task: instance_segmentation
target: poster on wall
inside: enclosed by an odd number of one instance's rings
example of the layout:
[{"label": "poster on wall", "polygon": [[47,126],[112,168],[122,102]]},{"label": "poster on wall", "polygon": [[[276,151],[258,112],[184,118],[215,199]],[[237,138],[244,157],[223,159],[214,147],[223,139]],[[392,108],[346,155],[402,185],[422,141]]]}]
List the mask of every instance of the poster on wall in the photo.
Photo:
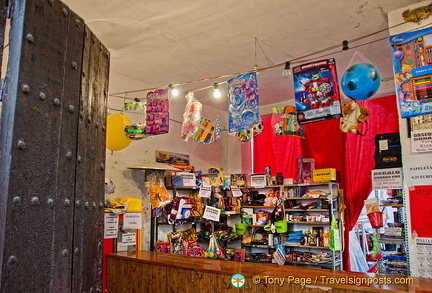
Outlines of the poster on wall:
[{"label": "poster on wall", "polygon": [[432,205],[432,185],[427,186],[411,186],[409,189],[410,215],[411,219],[411,231],[414,237],[432,237],[432,214],[430,208]]},{"label": "poster on wall", "polygon": [[335,118],[341,118],[342,109],[336,69],[335,59],[331,58],[297,66],[293,68],[295,101],[297,112],[298,123],[302,124]]},{"label": "poster on wall", "polygon": [[169,127],[169,106],[168,95],[169,89],[168,88],[164,89],[160,89],[153,91],[147,93],[146,97],[147,101],[146,110],[147,115],[146,118],[146,135],[156,135],[168,133]]},{"label": "poster on wall", "polygon": [[259,99],[258,86],[256,72],[249,72],[251,73],[241,74],[234,78],[228,80],[228,91],[229,111],[228,116],[229,131],[230,133],[248,129],[259,122],[259,113],[258,109]]},{"label": "poster on wall", "polygon": [[432,113],[432,27],[423,29],[394,35],[390,36],[390,41],[393,64],[395,75],[396,91],[399,102],[401,117],[407,118],[425,114]]}]

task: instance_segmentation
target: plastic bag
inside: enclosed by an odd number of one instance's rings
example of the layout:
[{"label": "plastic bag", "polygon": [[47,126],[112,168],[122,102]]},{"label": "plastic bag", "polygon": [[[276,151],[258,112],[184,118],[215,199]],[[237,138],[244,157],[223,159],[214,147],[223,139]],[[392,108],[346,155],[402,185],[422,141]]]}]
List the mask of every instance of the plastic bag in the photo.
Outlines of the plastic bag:
[{"label": "plastic bag", "polygon": [[161,178],[159,178],[159,179],[151,183],[148,192],[150,196],[150,202],[154,209],[155,208],[160,208],[171,202],[172,198],[170,194],[166,188]]},{"label": "plastic bag", "polygon": [[215,233],[212,233],[209,240],[209,245],[207,250],[204,254],[204,257],[207,258],[211,258],[226,259],[225,251],[224,250],[222,246],[221,246]]},{"label": "plastic bag", "polygon": [[332,216],[332,218],[330,228],[330,235],[329,248],[333,251],[341,250],[341,246],[340,231],[334,216]]},{"label": "plastic bag", "polygon": [[202,109],[202,105],[194,96],[194,92],[189,92],[186,96],[187,102],[183,116],[183,120],[181,134],[181,138],[186,141],[195,134],[201,121]]}]

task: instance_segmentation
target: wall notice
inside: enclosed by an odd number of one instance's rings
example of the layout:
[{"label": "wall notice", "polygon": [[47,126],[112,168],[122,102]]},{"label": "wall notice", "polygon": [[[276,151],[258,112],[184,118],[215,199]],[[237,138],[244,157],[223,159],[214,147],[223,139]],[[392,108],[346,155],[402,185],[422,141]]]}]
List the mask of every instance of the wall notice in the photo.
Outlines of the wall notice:
[{"label": "wall notice", "polygon": [[412,131],[411,134],[411,149],[413,153],[415,153],[432,152],[432,130],[424,130],[420,131]]},{"label": "wall notice", "polygon": [[117,238],[118,228],[119,222],[119,218],[118,214],[109,213],[105,213],[104,216],[104,238]]},{"label": "wall notice", "polygon": [[402,174],[402,168],[388,168],[384,169],[376,169],[372,170],[371,175],[372,173],[372,189],[402,189],[403,187]]},{"label": "wall notice", "polygon": [[430,184],[432,180],[432,161],[428,161],[430,162],[414,163],[408,164],[406,171],[405,178],[408,186],[410,186],[430,185]]},{"label": "wall notice", "polygon": [[123,229],[142,229],[142,214],[140,213],[126,213],[124,214]]},{"label": "wall notice", "polygon": [[411,257],[410,263],[415,265],[412,265],[412,275],[417,276],[428,278],[432,278],[432,238],[415,237],[415,247],[413,253],[410,253]]}]

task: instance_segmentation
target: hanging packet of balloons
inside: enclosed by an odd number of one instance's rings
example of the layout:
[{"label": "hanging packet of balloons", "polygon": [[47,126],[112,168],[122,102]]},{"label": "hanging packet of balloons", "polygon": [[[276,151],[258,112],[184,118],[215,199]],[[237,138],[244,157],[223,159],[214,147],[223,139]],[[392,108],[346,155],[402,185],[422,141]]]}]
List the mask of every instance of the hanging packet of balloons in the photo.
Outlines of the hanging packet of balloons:
[{"label": "hanging packet of balloons", "polygon": [[338,83],[335,60],[334,58],[330,58],[297,66],[292,69],[294,78],[294,85],[295,101],[297,112],[298,123],[302,124],[335,118],[340,118],[342,115],[342,105]]},{"label": "hanging packet of balloons", "polygon": [[259,115],[258,106],[259,100],[258,87],[256,75],[256,72],[249,72],[251,73],[242,74],[229,80],[228,81],[229,119],[228,123],[230,133],[248,129],[259,122]]},{"label": "hanging packet of balloons", "polygon": [[164,134],[168,133],[169,127],[169,106],[168,95],[169,89],[168,88],[164,89],[160,89],[153,91],[147,93],[147,106],[146,115],[147,113],[146,122],[146,135],[155,135]]},{"label": "hanging packet of balloons", "polygon": [[407,118],[432,113],[432,27],[422,29],[390,36],[390,42],[395,76],[396,92],[398,97],[400,108],[400,113],[402,118]]}]

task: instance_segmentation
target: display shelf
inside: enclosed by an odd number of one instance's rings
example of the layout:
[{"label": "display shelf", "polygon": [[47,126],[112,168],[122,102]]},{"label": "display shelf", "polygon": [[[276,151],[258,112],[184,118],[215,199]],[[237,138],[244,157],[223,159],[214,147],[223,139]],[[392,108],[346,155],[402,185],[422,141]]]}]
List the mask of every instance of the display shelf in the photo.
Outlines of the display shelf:
[{"label": "display shelf", "polygon": [[[383,255],[382,259],[378,261],[378,272],[381,274],[397,274],[410,275],[409,256],[406,221],[405,196],[403,189],[396,189],[391,191],[391,195],[387,193],[387,198],[380,200],[380,205],[383,211],[390,209],[390,212],[393,211],[394,219],[388,223],[385,223],[384,227],[376,229],[379,252]],[[379,191],[375,191],[375,196],[379,199]],[[401,203],[387,203],[392,201]]]},{"label": "display shelf", "polygon": [[301,209],[285,209],[286,212],[319,212],[324,211],[322,212],[327,212],[330,210],[328,209],[309,209],[305,210]]},{"label": "display shelf", "polygon": [[382,234],[379,234],[378,237],[380,243],[395,244],[400,244],[405,242],[405,238],[403,237],[396,237],[386,236]]},{"label": "display shelf", "polygon": [[[298,261],[287,261],[287,264],[294,265],[308,265],[323,268],[338,269],[342,270],[342,251],[332,251],[328,247],[323,245],[327,241],[332,217],[335,217],[339,230],[342,231],[341,226],[339,206],[339,191],[337,182],[326,182],[324,183],[300,184],[283,185],[275,187],[283,188],[283,194],[288,195],[299,195],[295,196],[284,197],[284,214],[283,218],[288,226],[285,233],[273,233],[270,231],[259,231],[258,233],[265,233],[270,241],[270,233],[276,246],[249,244],[242,243],[242,247],[248,249],[248,252],[253,253],[255,249],[268,249],[271,253],[279,242],[284,247],[287,254],[316,251],[316,253],[327,253],[329,258],[329,262],[324,264]],[[258,206],[249,204],[241,208],[253,209],[253,216],[258,218],[260,212],[266,212],[266,209],[274,209],[274,206]],[[300,232],[300,241],[303,245],[298,244],[292,245],[285,242],[288,238],[293,239],[294,236],[289,234],[292,232]],[[248,225],[250,236],[265,225]],[[256,190],[260,193],[265,193],[259,190],[267,188],[273,188],[276,186],[267,186],[265,187],[249,187],[251,193]],[[298,205],[305,207],[311,206],[311,209],[291,208]],[[319,221],[314,220],[317,216],[321,217]],[[316,243],[320,245],[307,245],[312,243]],[[306,221],[311,217],[313,221]],[[342,234],[340,236],[341,242],[343,239]],[[249,216],[252,211],[248,211]],[[324,217],[326,221],[321,221]]]},{"label": "display shelf", "polygon": [[312,225],[328,225],[331,223],[327,222],[316,222],[308,221],[310,222],[306,221],[287,221],[288,224],[295,224]]},{"label": "display shelf", "polygon": [[[213,221],[197,215],[193,216],[186,221],[169,223],[165,217],[161,216],[151,218],[151,237],[150,250],[155,250],[155,243],[158,241],[167,241],[166,236],[172,232],[178,232],[192,227],[198,235],[198,239],[202,247],[206,247],[208,244],[209,238],[200,236],[199,233],[201,233],[204,225],[208,223],[210,226],[212,232],[218,232],[217,228],[218,224],[229,226],[232,226],[232,222],[237,220],[236,218],[240,219],[241,214],[230,211],[226,211],[222,210],[219,216],[219,221]],[[170,186],[166,188],[174,194],[177,192],[182,196],[189,197],[192,192],[196,193],[201,188],[197,187],[188,187]],[[240,236],[239,238],[223,239],[219,239],[225,248],[231,241],[241,240]],[[203,205],[206,206],[208,202],[208,198],[203,198]],[[221,189],[221,193],[226,197],[226,191],[229,189]]]},{"label": "display shelf", "polygon": [[331,249],[327,246],[319,246],[303,245],[293,245],[284,243],[283,245],[286,247],[303,248],[314,249],[329,250]]},{"label": "display shelf", "polygon": [[[324,263],[305,262],[297,261],[286,261],[286,264],[301,265],[310,266],[314,266],[322,268],[327,268],[332,269],[334,265],[331,263],[328,262]],[[337,266],[341,264],[337,263],[336,262],[335,266]]]},{"label": "display shelf", "polygon": [[273,246],[262,244],[258,244],[246,243],[248,244],[243,243],[242,245],[245,247],[261,248],[276,248]]},{"label": "display shelf", "polygon": [[273,208],[274,210],[275,206],[242,206],[242,208]]}]

